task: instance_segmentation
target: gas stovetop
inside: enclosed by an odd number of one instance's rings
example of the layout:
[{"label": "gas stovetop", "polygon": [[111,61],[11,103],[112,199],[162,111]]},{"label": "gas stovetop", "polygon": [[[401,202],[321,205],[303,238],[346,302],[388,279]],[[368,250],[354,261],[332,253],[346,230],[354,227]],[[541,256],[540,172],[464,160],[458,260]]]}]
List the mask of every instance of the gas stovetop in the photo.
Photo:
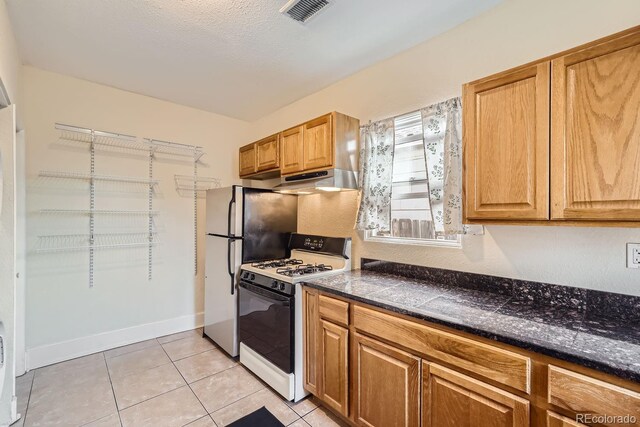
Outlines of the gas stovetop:
[{"label": "gas stovetop", "polygon": [[318,277],[341,272],[345,270],[346,266],[345,259],[327,256],[320,256],[313,254],[315,256],[298,256],[291,258],[276,260],[272,260],[241,265],[242,271],[264,276],[290,283],[300,282],[306,279]]},{"label": "gas stovetop", "polygon": [[278,285],[283,282],[292,284],[328,275],[340,273],[351,269],[351,243],[350,239],[293,234],[291,238],[289,249],[291,250],[289,258],[261,261],[241,265],[241,277],[245,280],[253,281],[265,276],[272,279],[276,279]]}]

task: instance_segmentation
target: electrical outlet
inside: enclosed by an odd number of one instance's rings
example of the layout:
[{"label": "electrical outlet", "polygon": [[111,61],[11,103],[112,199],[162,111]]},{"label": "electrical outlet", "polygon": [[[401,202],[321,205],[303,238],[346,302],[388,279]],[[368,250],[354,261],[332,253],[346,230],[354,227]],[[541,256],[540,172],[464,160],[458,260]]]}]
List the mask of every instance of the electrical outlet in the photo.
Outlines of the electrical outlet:
[{"label": "electrical outlet", "polygon": [[636,269],[640,268],[640,243],[627,243],[627,268],[636,268]]}]

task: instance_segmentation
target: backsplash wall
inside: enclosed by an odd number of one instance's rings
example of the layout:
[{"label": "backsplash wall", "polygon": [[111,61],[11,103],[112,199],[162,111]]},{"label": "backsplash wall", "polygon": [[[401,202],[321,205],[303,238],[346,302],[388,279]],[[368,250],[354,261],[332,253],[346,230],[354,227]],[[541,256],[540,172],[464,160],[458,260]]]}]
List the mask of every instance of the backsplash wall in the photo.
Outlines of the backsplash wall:
[{"label": "backsplash wall", "polygon": [[496,226],[485,227],[485,234],[481,236],[463,236],[461,248],[449,248],[365,242],[362,233],[353,230],[357,208],[357,193],[354,191],[304,196],[299,198],[299,232],[340,236],[351,236],[353,240],[353,266],[358,269],[361,257],[484,274],[640,296],[640,271],[625,268],[625,245],[627,241],[640,241],[640,229],[628,229],[548,226],[550,227]]},{"label": "backsplash wall", "polygon": [[[412,111],[429,104],[460,95],[462,84],[602,37],[638,24],[640,2],[633,0],[618,0],[614,7],[606,6],[599,0],[532,1],[510,0],[459,26],[400,54],[361,71],[286,107],[254,123],[252,133],[256,139],[333,110],[357,117],[364,123]],[[640,295],[640,270],[626,269],[625,264],[626,242],[640,242],[640,228],[614,228],[493,226],[486,228],[486,235],[464,237],[462,249],[411,246],[364,242],[353,230],[356,211],[356,192],[301,197],[299,226],[302,232],[349,235],[354,239],[354,259],[362,257],[451,269],[636,295]]]}]

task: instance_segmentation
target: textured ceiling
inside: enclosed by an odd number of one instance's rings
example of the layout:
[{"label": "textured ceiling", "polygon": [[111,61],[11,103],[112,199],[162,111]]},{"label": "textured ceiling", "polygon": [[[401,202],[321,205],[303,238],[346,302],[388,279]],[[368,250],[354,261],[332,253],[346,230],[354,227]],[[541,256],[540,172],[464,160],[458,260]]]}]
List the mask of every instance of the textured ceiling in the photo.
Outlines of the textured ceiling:
[{"label": "textured ceiling", "polygon": [[344,77],[434,36],[494,6],[499,0],[337,0],[304,26],[280,14],[279,10],[286,0],[6,0],[22,58],[26,64],[178,103],[246,120],[254,120],[322,88]]}]

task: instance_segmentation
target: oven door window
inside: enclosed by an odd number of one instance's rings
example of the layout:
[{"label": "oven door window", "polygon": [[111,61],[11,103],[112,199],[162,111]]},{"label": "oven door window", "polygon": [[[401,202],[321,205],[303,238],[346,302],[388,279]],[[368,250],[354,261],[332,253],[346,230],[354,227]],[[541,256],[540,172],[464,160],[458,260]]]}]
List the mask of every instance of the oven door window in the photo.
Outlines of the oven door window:
[{"label": "oven door window", "polygon": [[293,373],[293,327],[294,305],[293,297],[285,296],[245,282],[241,282],[239,294],[239,340],[275,365],[286,373]]}]

